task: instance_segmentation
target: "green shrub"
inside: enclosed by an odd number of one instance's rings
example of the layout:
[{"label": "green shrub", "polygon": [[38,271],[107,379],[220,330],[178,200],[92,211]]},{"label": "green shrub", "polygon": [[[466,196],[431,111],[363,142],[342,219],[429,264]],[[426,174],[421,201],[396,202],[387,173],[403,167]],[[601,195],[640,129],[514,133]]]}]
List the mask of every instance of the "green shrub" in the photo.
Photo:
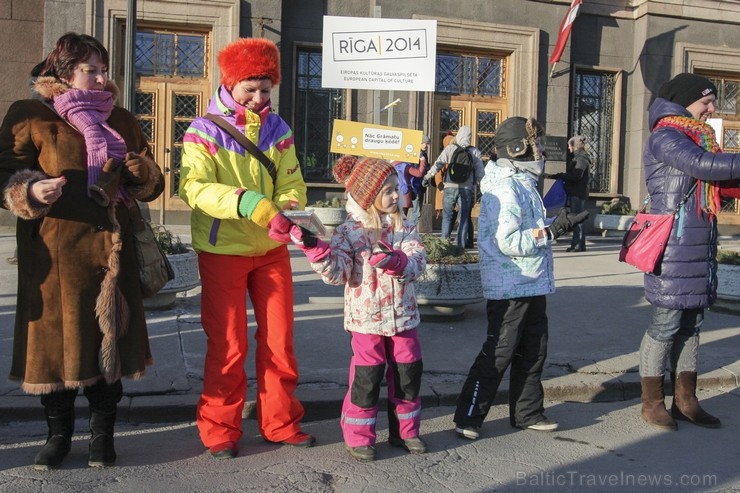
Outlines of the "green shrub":
[{"label": "green shrub", "polygon": [[344,208],[344,201],[338,197],[334,197],[329,200],[320,200],[308,205],[308,207],[327,208]]},{"label": "green shrub", "polygon": [[635,215],[638,211],[631,209],[629,203],[620,198],[615,198],[608,202],[602,204],[601,210],[601,214],[610,215]]},{"label": "green shrub", "polygon": [[442,238],[430,233],[420,235],[426,251],[427,263],[434,264],[456,264],[475,263],[479,261],[479,256],[475,254],[467,253],[463,247],[453,244],[451,240]]},{"label": "green shrub", "polygon": [[740,252],[736,251],[728,250],[718,250],[716,258],[718,263],[722,264],[735,265],[740,265]]},{"label": "green shrub", "polygon": [[189,250],[181,241],[178,235],[174,234],[162,225],[158,224],[151,224],[151,226],[157,241],[164,252],[169,255],[180,254],[188,252]]}]

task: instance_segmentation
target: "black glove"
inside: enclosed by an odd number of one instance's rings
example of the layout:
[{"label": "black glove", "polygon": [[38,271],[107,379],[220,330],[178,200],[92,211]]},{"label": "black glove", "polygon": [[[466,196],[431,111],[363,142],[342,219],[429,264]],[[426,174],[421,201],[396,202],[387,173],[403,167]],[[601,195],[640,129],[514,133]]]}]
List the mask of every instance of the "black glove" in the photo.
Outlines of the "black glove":
[{"label": "black glove", "polygon": [[585,221],[589,216],[589,212],[586,210],[578,214],[570,213],[568,208],[565,207],[560,209],[559,213],[549,226],[546,228],[549,236],[553,240],[566,233],[572,231],[573,227]]},{"label": "black glove", "polygon": [[302,241],[304,246],[310,248],[314,248],[318,243],[318,239],[316,235],[311,231],[303,227],[299,226],[302,236]]}]

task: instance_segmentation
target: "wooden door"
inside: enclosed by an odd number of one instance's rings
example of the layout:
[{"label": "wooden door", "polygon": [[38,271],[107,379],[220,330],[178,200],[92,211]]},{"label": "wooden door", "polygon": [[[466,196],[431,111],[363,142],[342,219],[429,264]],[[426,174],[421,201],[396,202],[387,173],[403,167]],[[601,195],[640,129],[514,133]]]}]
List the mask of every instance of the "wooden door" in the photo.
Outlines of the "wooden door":
[{"label": "wooden door", "polygon": [[156,161],[159,165],[165,177],[165,189],[160,198],[149,204],[150,216],[153,221],[162,224],[172,223],[187,224],[190,208],[179,198],[178,194],[183,135],[192,121],[197,117],[205,113],[210,95],[210,84],[205,80],[197,79],[187,82],[173,82],[142,77],[136,95],[136,115],[140,122],[151,147]]},{"label": "wooden door", "polygon": [[[432,141],[432,159],[436,158],[444,147],[443,142],[445,137],[450,134],[455,135],[461,126],[467,125],[471,127],[472,135],[471,144],[480,150],[484,164],[489,160],[493,152],[493,138],[498,124],[506,118],[506,107],[503,101],[491,101],[457,100],[450,98],[436,98],[434,106],[434,127]],[[435,210],[442,210],[442,193],[438,189],[434,198]],[[441,176],[437,176],[437,182],[441,181]]]}]

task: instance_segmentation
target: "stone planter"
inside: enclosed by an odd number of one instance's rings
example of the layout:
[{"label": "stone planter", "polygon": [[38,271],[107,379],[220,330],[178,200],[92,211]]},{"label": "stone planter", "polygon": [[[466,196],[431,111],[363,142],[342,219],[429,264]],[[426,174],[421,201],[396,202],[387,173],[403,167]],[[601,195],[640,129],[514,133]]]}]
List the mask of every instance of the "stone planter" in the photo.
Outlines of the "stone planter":
[{"label": "stone planter", "polygon": [[196,252],[191,250],[185,253],[172,255],[166,255],[175,273],[175,278],[170,281],[153,297],[144,299],[144,307],[147,309],[164,309],[172,307],[176,300],[177,293],[187,291],[200,285],[197,256]]},{"label": "stone planter", "polygon": [[470,263],[468,264],[428,264],[423,275],[415,281],[415,291],[421,317],[425,321],[450,321],[464,318],[466,305],[483,301],[482,287],[479,263]]},{"label": "stone planter", "polygon": [[740,314],[740,265],[726,264],[718,264],[717,273],[718,286],[717,287],[717,299],[712,308],[737,314]]},{"label": "stone planter", "polygon": [[623,237],[625,233],[629,228],[635,216],[631,215],[617,215],[597,214],[594,216],[593,225],[594,229],[601,231],[602,237]]},{"label": "stone planter", "polygon": [[326,228],[328,234],[330,234],[336,227],[344,222],[348,216],[345,208],[325,207],[306,207],[305,210],[314,212],[318,218]]}]

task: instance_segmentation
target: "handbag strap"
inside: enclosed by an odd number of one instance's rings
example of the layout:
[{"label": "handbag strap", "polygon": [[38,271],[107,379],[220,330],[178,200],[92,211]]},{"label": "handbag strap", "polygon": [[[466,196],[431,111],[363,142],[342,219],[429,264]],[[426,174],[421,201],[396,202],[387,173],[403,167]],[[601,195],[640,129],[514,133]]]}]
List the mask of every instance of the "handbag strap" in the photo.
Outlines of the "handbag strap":
[{"label": "handbag strap", "polygon": [[211,121],[234,138],[248,153],[258,159],[267,170],[274,183],[277,178],[277,172],[274,163],[252,142],[243,134],[237,131],[237,129],[223,118],[217,115],[208,113],[204,115],[204,118]]},{"label": "handbag strap", "polygon": [[691,195],[697,187],[698,180],[694,180],[693,184],[692,185],[689,190],[685,193],[682,199],[678,205],[676,206],[675,213],[679,213],[679,211],[683,205],[687,202]]},{"label": "handbag strap", "polygon": [[129,209],[129,213],[132,224],[135,232],[143,231],[146,227],[146,221],[143,216],[141,212],[140,208],[136,200],[133,200],[133,203]]},{"label": "handbag strap", "polygon": [[[681,201],[679,202],[674,210],[674,215],[679,213],[681,208],[688,200],[696,188],[698,181],[694,180],[692,185],[688,191],[684,195]],[[646,212],[647,205],[650,201],[650,194],[648,193],[642,202],[639,212]]]},{"label": "handbag strap", "polygon": [[674,216],[678,218],[678,227],[676,235],[680,239],[683,235],[684,227],[685,211],[683,208],[683,206],[687,201],[697,186],[698,180],[694,180],[692,186],[689,191],[685,193],[683,198],[676,208],[674,214]]}]

